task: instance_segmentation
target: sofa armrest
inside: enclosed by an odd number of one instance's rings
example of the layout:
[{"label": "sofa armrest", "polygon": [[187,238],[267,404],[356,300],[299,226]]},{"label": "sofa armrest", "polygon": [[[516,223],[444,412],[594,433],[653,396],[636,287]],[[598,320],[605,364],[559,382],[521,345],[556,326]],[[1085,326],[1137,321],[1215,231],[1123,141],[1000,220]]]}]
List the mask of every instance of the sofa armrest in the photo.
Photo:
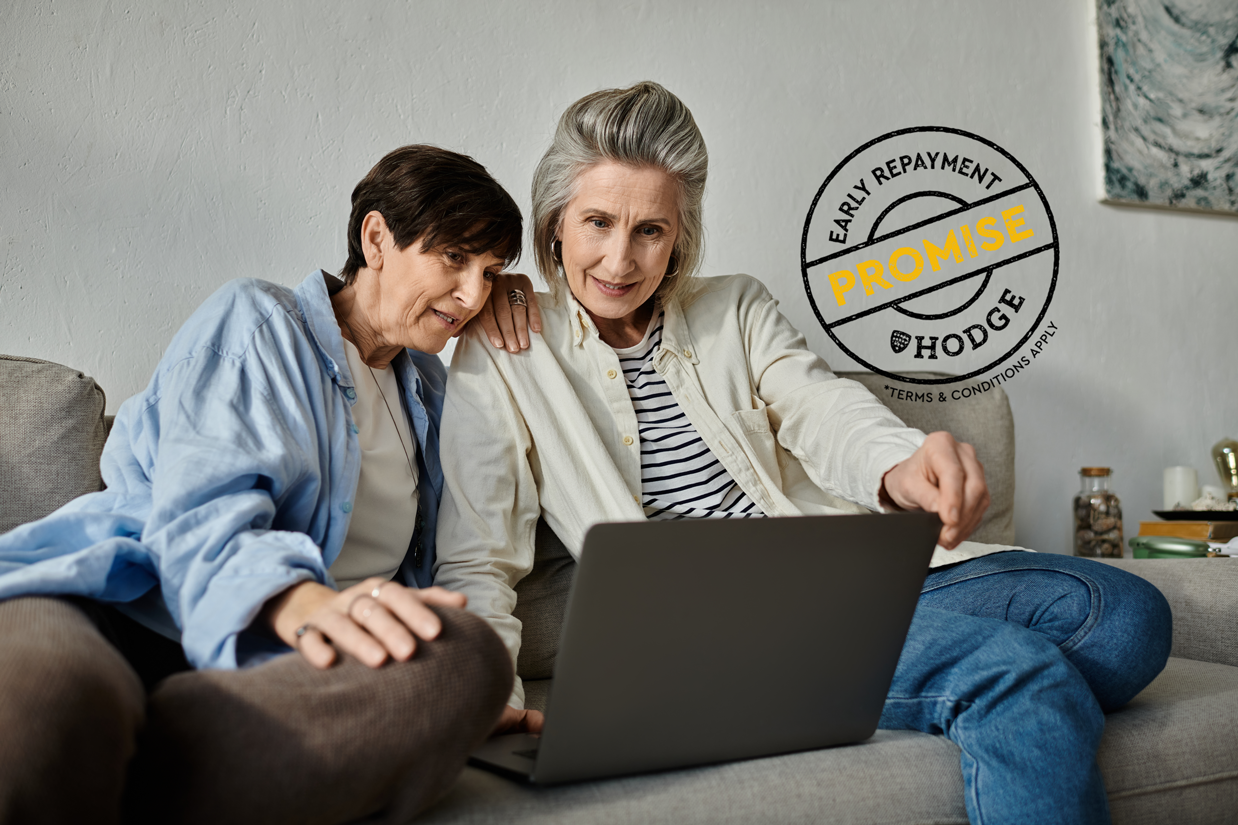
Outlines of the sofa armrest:
[{"label": "sofa armrest", "polygon": [[1102,561],[1145,578],[1161,590],[1170,604],[1173,616],[1173,656],[1207,662],[1238,666],[1238,560],[1222,558],[1159,560],[1107,559]]},{"label": "sofa armrest", "polygon": [[78,496],[101,489],[99,459],[106,437],[104,420],[105,398],[102,389],[80,371],[50,362],[18,356],[0,355],[0,431],[0,534],[44,516]]}]

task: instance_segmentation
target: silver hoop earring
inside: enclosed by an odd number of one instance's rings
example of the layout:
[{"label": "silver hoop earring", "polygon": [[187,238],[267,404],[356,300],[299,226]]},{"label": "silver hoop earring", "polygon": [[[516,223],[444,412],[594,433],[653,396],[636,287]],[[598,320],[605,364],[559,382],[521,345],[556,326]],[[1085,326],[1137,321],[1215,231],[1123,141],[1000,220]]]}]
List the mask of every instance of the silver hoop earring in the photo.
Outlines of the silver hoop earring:
[{"label": "silver hoop earring", "polygon": [[669,260],[667,269],[663,276],[668,278],[673,277],[678,273],[679,261],[677,256],[672,255]]},{"label": "silver hoop earring", "polygon": [[552,258],[555,263],[562,264],[562,243],[558,240],[554,240],[551,245]]}]

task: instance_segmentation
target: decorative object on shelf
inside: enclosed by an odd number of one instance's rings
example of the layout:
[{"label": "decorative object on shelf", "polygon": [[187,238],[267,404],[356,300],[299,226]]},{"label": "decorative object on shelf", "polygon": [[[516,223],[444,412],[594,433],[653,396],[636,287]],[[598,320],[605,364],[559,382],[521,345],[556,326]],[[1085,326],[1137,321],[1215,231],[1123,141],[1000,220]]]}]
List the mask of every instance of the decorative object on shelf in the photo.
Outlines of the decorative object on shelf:
[{"label": "decorative object on shelf", "polygon": [[1163,509],[1171,510],[1178,506],[1189,507],[1200,495],[1197,473],[1194,467],[1181,466],[1167,467],[1163,473]]},{"label": "decorative object on shelf", "polygon": [[1133,557],[1139,559],[1203,558],[1210,556],[1210,545],[1204,541],[1173,537],[1155,537],[1135,536],[1129,541]]},{"label": "decorative object on shelf", "polygon": [[1123,557],[1123,531],[1121,505],[1118,497],[1108,488],[1112,469],[1105,467],[1085,467],[1080,470],[1081,490],[1074,500],[1074,552],[1075,556],[1100,557]]},{"label": "decorative object on shelf", "polygon": [[[1238,519],[1232,520],[1228,518],[1232,513],[1224,512],[1221,519],[1199,520],[1141,521],[1138,535],[1144,537],[1154,536],[1169,537],[1224,543],[1238,537]],[[1218,515],[1213,513],[1187,513],[1196,517]]]},{"label": "decorative object on shelf", "polygon": [[1097,0],[1104,200],[1111,202],[1207,211],[1238,212],[1238,190],[1233,183],[1238,174],[1238,73],[1234,72],[1235,0],[1193,0],[1189,3],[1155,2],[1151,0]]},{"label": "decorative object on shelf", "polygon": [[1222,483],[1230,500],[1238,498],[1238,441],[1227,437],[1213,445],[1211,453]]}]

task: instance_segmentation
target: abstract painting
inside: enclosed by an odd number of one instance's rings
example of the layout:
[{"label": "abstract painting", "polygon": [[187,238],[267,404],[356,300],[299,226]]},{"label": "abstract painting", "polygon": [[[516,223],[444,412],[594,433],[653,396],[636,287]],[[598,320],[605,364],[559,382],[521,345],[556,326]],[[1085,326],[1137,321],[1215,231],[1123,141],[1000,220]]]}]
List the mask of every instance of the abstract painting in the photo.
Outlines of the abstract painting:
[{"label": "abstract painting", "polygon": [[1238,213],[1238,0],[1097,0],[1104,160],[1104,199],[1111,202]]}]

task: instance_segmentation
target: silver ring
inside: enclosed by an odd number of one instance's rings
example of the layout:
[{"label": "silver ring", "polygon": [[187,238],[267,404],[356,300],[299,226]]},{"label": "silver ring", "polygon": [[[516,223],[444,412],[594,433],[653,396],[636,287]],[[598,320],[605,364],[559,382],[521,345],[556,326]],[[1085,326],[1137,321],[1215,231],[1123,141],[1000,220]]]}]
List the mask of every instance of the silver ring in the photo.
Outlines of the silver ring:
[{"label": "silver ring", "polygon": [[[362,593],[353,597],[346,610],[346,615],[351,619],[357,621],[353,615],[353,608],[360,599],[369,597],[374,598],[370,595],[372,594]],[[372,611],[372,608],[363,613],[362,620],[367,619]]]},{"label": "silver ring", "polygon": [[382,585],[380,585],[375,587],[371,592],[370,595],[375,601],[379,600]]},{"label": "silver ring", "polygon": [[306,622],[297,628],[294,632],[295,637],[294,648],[299,651],[299,647],[302,637],[310,630],[317,630],[316,626],[309,622]]},{"label": "silver ring", "polygon": [[508,294],[509,305],[514,306],[523,306],[527,308],[527,298],[525,292],[519,289],[511,289]]}]

